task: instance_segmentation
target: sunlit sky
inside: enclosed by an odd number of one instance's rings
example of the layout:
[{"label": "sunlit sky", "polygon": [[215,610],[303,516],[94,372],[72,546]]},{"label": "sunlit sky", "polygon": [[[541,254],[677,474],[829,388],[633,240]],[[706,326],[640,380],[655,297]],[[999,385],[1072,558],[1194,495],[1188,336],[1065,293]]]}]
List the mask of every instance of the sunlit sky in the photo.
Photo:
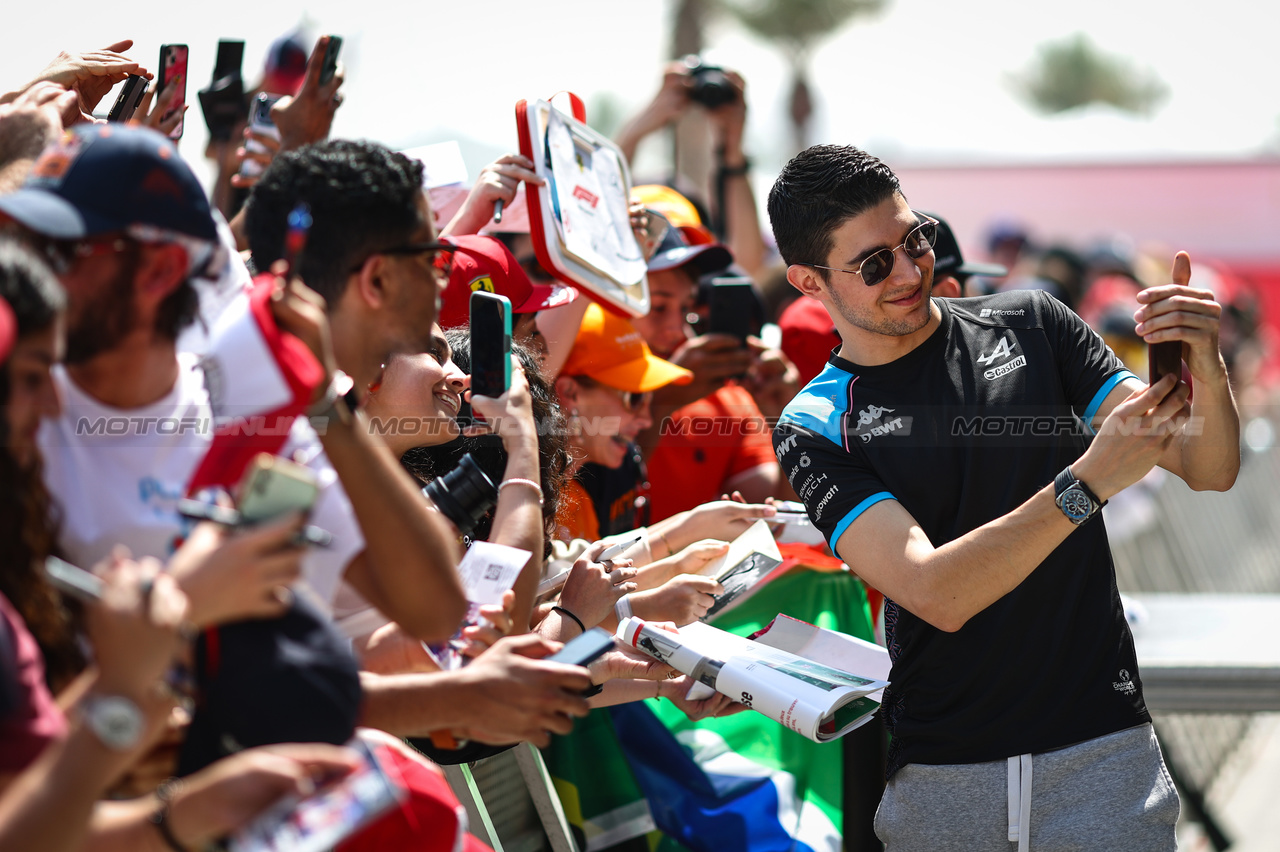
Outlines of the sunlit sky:
[{"label": "sunlit sky", "polygon": [[[892,0],[881,15],[856,20],[820,43],[812,58],[812,79],[819,99],[810,140],[860,144],[898,164],[983,160],[1231,158],[1280,151],[1280,53],[1273,44],[1280,13],[1261,0],[1136,2],[1132,0],[1077,0],[1071,3],[1040,3],[1021,0]],[[592,0],[488,1],[404,4],[357,2],[172,4],[136,10],[73,1],[57,5],[56,21],[40,4],[9,4],[6,49],[0,57],[0,80],[7,89],[26,79],[60,49],[88,49],[127,36],[137,41],[131,54],[153,67],[161,42],[185,42],[191,46],[191,111],[182,150],[193,161],[200,160],[206,134],[194,93],[211,75],[218,37],[246,40],[245,76],[253,82],[271,39],[302,24],[311,36],[330,31],[345,36],[346,101],[334,125],[334,135],[368,137],[398,147],[459,138],[472,173],[496,153],[515,147],[513,104],[520,98],[545,97],[560,89],[574,89],[592,103],[607,95],[624,114],[643,105],[657,87],[674,3],[665,0],[644,4]],[[1039,118],[1016,98],[1008,81],[1030,63],[1039,45],[1085,31],[1098,47],[1154,72],[1170,89],[1169,98],[1150,122],[1112,116]],[[721,15],[707,31],[708,55],[746,76],[751,110],[747,140],[764,184],[790,153],[786,116],[788,70],[780,51]],[[656,164],[666,146],[653,144],[642,155]]]}]

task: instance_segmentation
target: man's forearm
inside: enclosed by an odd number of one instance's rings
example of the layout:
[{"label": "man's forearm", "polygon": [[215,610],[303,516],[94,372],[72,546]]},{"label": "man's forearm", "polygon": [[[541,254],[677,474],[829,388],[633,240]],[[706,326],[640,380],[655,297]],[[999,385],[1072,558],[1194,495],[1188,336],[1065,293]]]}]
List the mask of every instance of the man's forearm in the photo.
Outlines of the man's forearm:
[{"label": "man's forearm", "polygon": [[381,730],[399,737],[424,737],[435,731],[464,727],[467,721],[456,673],[446,672],[382,675],[361,671],[361,683],[364,694],[360,724]]},{"label": "man's forearm", "polygon": [[443,518],[426,507],[423,496],[384,446],[369,434],[362,415],[357,415],[349,425],[332,420],[321,442],[348,495],[366,542],[362,572],[347,578],[387,615],[408,633],[425,641],[442,641],[452,634],[465,614],[467,605],[456,570],[461,548]]},{"label": "man's forearm", "polygon": [[865,513],[866,523],[856,521],[837,543],[837,552],[855,572],[906,609],[941,630],[951,632],[958,630],[971,618],[1017,587],[1076,529],[1056,505],[1052,483],[1011,512],[935,549],[919,526],[913,526],[904,547],[866,535],[882,521],[891,526],[911,522],[908,513],[893,500],[871,506]]},{"label": "man's forearm", "polygon": [[1193,490],[1227,491],[1234,483],[1240,467],[1240,429],[1238,412],[1225,371],[1219,381],[1198,383],[1195,388],[1191,409],[1191,420],[1181,436],[1177,445],[1180,452],[1181,476]]}]

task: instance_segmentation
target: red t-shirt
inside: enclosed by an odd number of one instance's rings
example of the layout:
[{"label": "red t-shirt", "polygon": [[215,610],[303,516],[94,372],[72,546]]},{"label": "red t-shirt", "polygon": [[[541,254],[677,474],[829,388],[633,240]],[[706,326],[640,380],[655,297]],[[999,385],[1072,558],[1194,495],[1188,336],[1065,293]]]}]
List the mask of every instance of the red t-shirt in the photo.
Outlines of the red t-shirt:
[{"label": "red t-shirt", "polygon": [[52,741],[65,736],[67,729],[66,717],[57,706],[44,681],[44,663],[37,644],[20,616],[4,595],[0,594],[0,648],[4,649],[4,658],[0,660],[0,677],[6,682],[0,685],[9,700],[4,712],[0,713],[0,773],[17,773],[27,768]]},{"label": "red t-shirt", "polygon": [[749,392],[738,385],[727,385],[709,395],[677,410],[661,429],[659,442],[647,463],[651,489],[651,523],[720,497],[725,491],[726,481],[739,474],[764,464],[776,464],[769,426]]}]

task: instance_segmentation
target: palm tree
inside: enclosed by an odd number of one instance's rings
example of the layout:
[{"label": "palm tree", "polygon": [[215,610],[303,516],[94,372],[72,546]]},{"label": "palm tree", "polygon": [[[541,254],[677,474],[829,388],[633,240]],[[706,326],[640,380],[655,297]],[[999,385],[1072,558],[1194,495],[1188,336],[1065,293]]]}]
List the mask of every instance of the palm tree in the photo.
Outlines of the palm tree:
[{"label": "palm tree", "polygon": [[1041,45],[1033,66],[1014,80],[1015,88],[1032,107],[1045,114],[1053,114],[1091,103],[1106,103],[1126,111],[1141,115],[1150,115],[1168,94],[1168,88],[1151,72],[1137,69],[1123,58],[1102,53],[1084,34],[1078,33],[1064,40]]},{"label": "palm tree", "polygon": [[787,57],[792,69],[792,87],[790,101],[790,114],[793,130],[793,145],[796,152],[808,147],[808,123],[813,111],[813,97],[810,91],[808,65],[813,51],[820,40],[835,33],[849,19],[857,15],[874,13],[883,8],[888,0],[722,0],[723,5],[747,28],[766,40],[777,42]]}]

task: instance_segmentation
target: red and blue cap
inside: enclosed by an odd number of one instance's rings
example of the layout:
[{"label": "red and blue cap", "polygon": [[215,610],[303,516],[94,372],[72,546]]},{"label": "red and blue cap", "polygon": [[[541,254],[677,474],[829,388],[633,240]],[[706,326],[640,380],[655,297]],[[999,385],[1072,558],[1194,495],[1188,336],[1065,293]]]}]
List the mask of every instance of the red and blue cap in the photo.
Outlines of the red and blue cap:
[{"label": "red and blue cap", "polygon": [[0,195],[0,211],[35,232],[56,239],[81,239],[143,226],[212,243],[217,241],[217,229],[207,197],[194,174],[167,137],[151,129],[113,124],[78,125],[44,151],[23,186],[12,194]]}]

